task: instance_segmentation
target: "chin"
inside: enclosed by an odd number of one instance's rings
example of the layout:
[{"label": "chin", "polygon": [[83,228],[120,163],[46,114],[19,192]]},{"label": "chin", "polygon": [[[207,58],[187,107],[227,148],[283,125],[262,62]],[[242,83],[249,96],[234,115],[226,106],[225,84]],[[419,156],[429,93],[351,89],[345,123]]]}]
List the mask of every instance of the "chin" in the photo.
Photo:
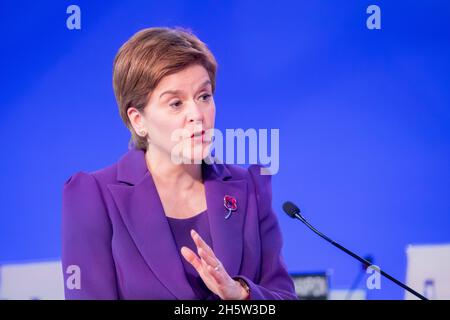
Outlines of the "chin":
[{"label": "chin", "polygon": [[210,154],[210,147],[208,146],[200,146],[195,148],[184,150],[183,154],[183,158],[186,159],[184,163],[199,164],[201,164],[203,160],[209,156]]},{"label": "chin", "polygon": [[210,154],[212,143],[199,143],[194,145],[192,144],[185,143],[182,145],[178,144],[176,147],[172,149],[171,156],[173,162],[177,164],[201,164],[203,160],[207,158]]}]

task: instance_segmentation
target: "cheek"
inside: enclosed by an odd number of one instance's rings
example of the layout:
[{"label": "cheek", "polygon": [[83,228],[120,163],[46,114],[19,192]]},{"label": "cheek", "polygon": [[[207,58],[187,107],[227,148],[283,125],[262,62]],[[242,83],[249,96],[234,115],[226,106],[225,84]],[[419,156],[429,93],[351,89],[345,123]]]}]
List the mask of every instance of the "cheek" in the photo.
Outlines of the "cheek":
[{"label": "cheek", "polygon": [[154,142],[159,141],[161,142],[170,140],[171,134],[174,128],[174,122],[169,119],[161,112],[147,112],[145,119],[145,123],[149,133]]},{"label": "cheek", "polygon": [[166,123],[166,117],[161,106],[156,103],[149,103],[146,107],[144,117],[145,123],[149,130],[151,130],[155,132],[158,131],[163,128]]},{"label": "cheek", "polygon": [[207,120],[207,123],[212,127],[214,126],[215,118],[215,106],[214,102],[213,102],[210,107],[207,111],[205,116]]},{"label": "cheek", "polygon": [[170,145],[174,143],[172,140],[172,135],[175,134],[175,136],[182,126],[172,119],[172,121],[164,121],[155,125],[154,127],[156,132],[157,132],[158,137],[162,143],[168,144]]}]

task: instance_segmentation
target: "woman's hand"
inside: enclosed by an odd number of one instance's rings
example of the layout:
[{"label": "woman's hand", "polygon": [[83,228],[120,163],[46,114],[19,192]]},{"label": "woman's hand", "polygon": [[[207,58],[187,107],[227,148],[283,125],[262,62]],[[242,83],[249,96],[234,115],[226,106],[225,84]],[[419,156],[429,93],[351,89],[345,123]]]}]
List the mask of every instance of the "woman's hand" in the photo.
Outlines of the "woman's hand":
[{"label": "woman's hand", "polygon": [[200,236],[197,232],[191,229],[191,235],[197,247],[198,257],[193,251],[187,247],[182,247],[181,252],[184,258],[193,266],[209,289],[223,300],[247,300],[248,294],[239,282],[230,277],[224,267],[217,258],[212,250]]}]

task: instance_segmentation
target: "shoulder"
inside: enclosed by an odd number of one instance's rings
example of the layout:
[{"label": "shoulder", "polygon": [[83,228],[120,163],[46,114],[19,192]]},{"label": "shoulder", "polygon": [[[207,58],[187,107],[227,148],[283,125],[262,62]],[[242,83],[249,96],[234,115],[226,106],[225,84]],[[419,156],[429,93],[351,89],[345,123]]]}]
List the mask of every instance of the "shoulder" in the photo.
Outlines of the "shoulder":
[{"label": "shoulder", "polygon": [[85,171],[80,171],[76,172],[69,177],[64,183],[64,187],[73,186],[80,184],[92,184],[95,182],[99,184],[103,184],[108,183],[115,181],[117,174],[117,163],[114,164],[101,169],[89,172]]},{"label": "shoulder", "polygon": [[258,195],[271,196],[272,190],[272,185],[271,178],[272,176],[267,168],[261,165],[257,164],[253,164],[246,168],[238,165],[222,164],[234,179],[238,180],[242,179],[246,179],[250,185],[252,189],[254,189]]},{"label": "shoulder", "polygon": [[70,203],[75,202],[71,200],[84,199],[83,203],[94,202],[104,203],[108,193],[108,185],[122,183],[134,184],[144,176],[147,171],[144,154],[143,150],[131,149],[124,154],[114,163],[98,170],[90,172],[83,171],[79,171],[70,176],[64,183],[63,188],[63,200]]},{"label": "shoulder", "polygon": [[247,167],[231,164],[222,164],[232,175],[233,177],[246,178],[244,177],[255,179],[261,179],[269,181],[271,180],[271,176],[270,172],[268,168],[262,165],[258,164],[253,164]]},{"label": "shoulder", "polygon": [[105,192],[107,184],[115,180],[117,168],[117,164],[113,164],[102,169],[90,172],[83,171],[79,171],[70,176],[63,184],[62,201],[63,227],[66,233],[74,228],[79,229],[96,231],[99,226],[104,226],[106,231],[108,226],[107,211],[107,206]]},{"label": "shoulder", "polygon": [[74,173],[66,179],[63,185],[62,192],[62,202],[63,216],[76,216],[80,218],[83,216],[91,218],[96,217],[100,217],[99,212],[105,212],[107,207],[107,188],[108,184],[116,182],[118,162],[115,163],[94,171],[79,171]]},{"label": "shoulder", "polygon": [[247,184],[248,196],[252,195],[255,199],[258,210],[258,216],[261,221],[265,221],[267,218],[272,219],[274,218],[272,207],[272,185],[271,178],[273,176],[266,174],[269,172],[267,168],[259,164],[251,165],[247,168],[236,165],[222,164],[224,170],[230,174],[233,180],[246,180]]},{"label": "shoulder", "polygon": [[82,207],[91,206],[92,203],[103,204],[102,186],[104,186],[110,175],[111,168],[106,168],[104,169],[92,172],[79,171],[70,176],[65,182],[63,186],[62,198],[63,202],[63,210],[66,206],[75,207]]},{"label": "shoulder", "polygon": [[124,154],[114,163],[97,170],[88,172],[86,171],[78,171],[71,175],[64,183],[64,188],[71,188],[80,185],[93,187],[96,184],[102,190],[107,184],[116,183],[119,179],[120,172],[122,167],[122,171],[132,171],[134,167],[138,167],[137,163],[138,161],[143,162],[143,153],[136,150],[130,150]]}]

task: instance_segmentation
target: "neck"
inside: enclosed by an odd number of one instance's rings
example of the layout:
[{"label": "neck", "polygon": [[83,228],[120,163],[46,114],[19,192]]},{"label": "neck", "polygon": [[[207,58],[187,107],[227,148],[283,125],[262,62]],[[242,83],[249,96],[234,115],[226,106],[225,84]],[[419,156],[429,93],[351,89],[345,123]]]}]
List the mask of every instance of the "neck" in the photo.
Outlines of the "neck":
[{"label": "neck", "polygon": [[202,182],[201,164],[176,164],[172,162],[170,155],[166,153],[158,148],[149,145],[145,154],[147,166],[153,178],[161,184],[163,184],[168,187],[172,187],[178,189],[190,189],[195,183]]}]

